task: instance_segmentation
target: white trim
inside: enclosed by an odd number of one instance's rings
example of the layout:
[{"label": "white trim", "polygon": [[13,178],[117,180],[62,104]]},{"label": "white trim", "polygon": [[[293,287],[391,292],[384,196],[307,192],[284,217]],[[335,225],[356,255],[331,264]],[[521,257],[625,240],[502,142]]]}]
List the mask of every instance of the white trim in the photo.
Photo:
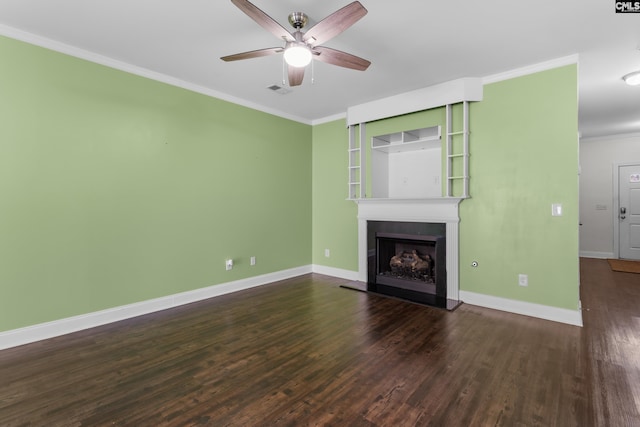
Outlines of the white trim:
[{"label": "white trim", "polygon": [[620,209],[620,190],[619,186],[620,180],[620,168],[628,166],[640,166],[640,161],[633,161],[629,162],[614,162],[613,165],[613,200],[612,204],[613,208],[613,213],[612,217],[613,225],[613,230],[614,252],[612,258],[616,259],[620,258],[620,222],[618,213]]},{"label": "white trim", "polygon": [[460,290],[460,298],[464,303],[507,312],[573,325],[583,327],[582,315],[580,310],[572,310],[549,306],[509,299],[466,291]]},{"label": "white trim", "polygon": [[67,318],[3,332],[0,332],[0,350],[18,346],[107,324],[175,307],[242,290],[247,289],[306,274],[313,272],[311,266],[300,267],[229,282],[149,300]]},{"label": "white trim", "polygon": [[614,258],[614,253],[612,252],[604,252],[584,251],[580,251],[579,254],[580,257],[590,258],[603,259],[609,259]]},{"label": "white trim", "polygon": [[322,118],[312,120],[310,124],[313,126],[331,122],[334,121],[342,119],[346,119],[346,112],[336,114]]},{"label": "white trim", "polygon": [[629,133],[621,133],[590,137],[580,138],[580,142],[598,142],[609,141],[613,139],[639,138],[640,138],[640,132],[631,132]]},{"label": "white trim", "polygon": [[367,226],[367,221],[394,221],[409,222],[446,223],[446,258],[447,280],[447,299],[454,300],[459,300],[459,203],[464,199],[453,197],[443,197],[430,199],[362,199],[354,200],[358,205],[358,255],[359,265],[358,281],[367,282],[368,269],[367,264],[368,259]]},{"label": "white trim", "polygon": [[613,223],[613,245],[614,255],[612,258],[618,259],[619,255],[619,219],[618,214],[620,206],[619,199],[619,173],[620,163],[613,163],[612,168],[612,178],[613,188],[612,199],[613,213],[611,219]]},{"label": "white trim", "polygon": [[316,273],[335,277],[345,279],[351,281],[359,281],[359,276],[358,272],[354,271],[325,266],[313,264],[312,269],[313,273]]},{"label": "white trim", "polygon": [[0,35],[21,41],[57,52],[75,57],[125,72],[167,84],[204,95],[226,101],[256,110],[308,125],[313,124],[310,120],[274,109],[240,98],[185,81],[165,74],[160,73],[122,61],[88,51],[80,48],[27,32],[8,26],[0,23]]},{"label": "white trim", "polygon": [[511,79],[557,68],[568,65],[579,63],[579,56],[575,54],[531,65],[483,77],[482,80],[483,84],[489,84]]},{"label": "white trim", "polygon": [[465,101],[481,101],[483,97],[483,84],[480,78],[462,78],[426,87],[349,107],[347,111],[347,125],[353,125],[401,115]]},{"label": "white trim", "polygon": [[[422,107],[409,107],[415,111],[419,111],[450,103],[457,103],[457,97],[452,98],[452,91],[459,89],[466,93],[465,97],[470,101],[482,101],[482,85],[496,82],[551,69],[578,62],[578,55],[572,55],[480,78],[464,78],[424,88],[349,108],[347,112],[312,120],[307,119],[265,106],[177,78],[105,56],[12,27],[0,23],[0,35],[105,66],[125,72],[226,101],[297,122],[309,125],[321,124],[347,117],[347,121],[354,113],[353,108],[359,109],[370,104],[383,105],[385,109],[390,108],[389,100],[399,100],[399,104],[392,103],[395,109],[400,108],[404,112],[407,108],[407,101],[419,103]],[[450,102],[433,100],[434,93],[436,97],[444,96],[455,100]],[[396,111],[389,116],[386,112],[383,118],[405,113]],[[431,94],[427,100],[425,105],[425,94]],[[444,89],[446,93],[440,93],[440,88]],[[359,123],[369,120],[355,120]],[[432,105],[435,102],[439,105]],[[462,89],[457,87],[461,85]]]}]

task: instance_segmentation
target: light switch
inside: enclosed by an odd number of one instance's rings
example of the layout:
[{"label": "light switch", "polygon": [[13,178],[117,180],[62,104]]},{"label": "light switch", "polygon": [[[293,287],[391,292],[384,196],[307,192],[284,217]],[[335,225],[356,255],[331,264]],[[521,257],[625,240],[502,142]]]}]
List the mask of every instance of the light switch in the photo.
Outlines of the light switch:
[{"label": "light switch", "polygon": [[562,204],[552,204],[552,216],[562,216]]}]

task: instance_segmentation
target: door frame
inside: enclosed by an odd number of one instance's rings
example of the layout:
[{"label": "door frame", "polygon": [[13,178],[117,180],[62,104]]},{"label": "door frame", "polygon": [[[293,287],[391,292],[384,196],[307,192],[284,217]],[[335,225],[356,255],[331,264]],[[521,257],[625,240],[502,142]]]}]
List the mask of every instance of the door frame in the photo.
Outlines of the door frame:
[{"label": "door frame", "polygon": [[636,161],[634,162],[627,162],[613,163],[613,201],[612,205],[613,237],[614,241],[613,242],[614,258],[619,259],[620,252],[619,243],[620,245],[619,228],[619,212],[620,208],[619,191],[620,169],[621,167],[632,166],[636,166],[640,167],[640,161]]}]

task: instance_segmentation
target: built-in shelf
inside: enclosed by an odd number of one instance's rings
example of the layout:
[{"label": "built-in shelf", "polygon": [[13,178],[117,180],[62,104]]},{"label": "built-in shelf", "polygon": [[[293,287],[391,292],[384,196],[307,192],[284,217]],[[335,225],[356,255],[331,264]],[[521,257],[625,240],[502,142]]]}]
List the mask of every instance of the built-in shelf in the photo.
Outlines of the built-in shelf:
[{"label": "built-in shelf", "polygon": [[376,136],[372,138],[372,149],[377,151],[389,153],[421,150],[435,148],[441,148],[441,129],[439,125],[431,127]]},{"label": "built-in shelf", "polygon": [[[349,169],[348,199],[357,200],[366,198],[399,200],[404,199],[427,199],[437,197],[451,198],[455,197],[468,198],[470,177],[469,172],[469,101],[464,100],[458,104],[447,104],[442,106],[445,110],[445,126],[435,125],[418,129],[402,131],[370,137],[370,147],[365,142],[366,135],[365,128],[367,123],[349,124],[349,145],[348,149]],[[368,175],[364,167],[372,169]],[[454,130],[454,115],[456,126]]]},{"label": "built-in shelf", "polygon": [[365,127],[363,123],[360,127],[360,133],[358,137],[355,126],[350,126],[349,131],[348,168],[349,172],[348,195],[349,199],[355,200],[366,197],[365,192],[365,186],[360,184],[364,182],[365,176],[365,166],[366,162],[365,155],[365,150],[363,150],[362,142],[364,139],[364,131]]},{"label": "built-in shelf", "polygon": [[[446,158],[446,196],[450,197],[454,195],[454,183],[461,183],[458,193],[465,198],[469,196],[469,105],[468,101],[463,101],[462,106],[462,130],[453,130],[453,105],[449,104],[445,106],[446,114],[446,138],[445,142]],[[454,140],[456,137],[460,143],[455,151],[454,149]],[[458,174],[454,175],[454,170],[462,171],[462,175]]]},{"label": "built-in shelf", "polygon": [[389,198],[393,199],[410,198],[422,199],[442,196],[442,138],[440,125],[374,136],[371,139],[371,198]]}]

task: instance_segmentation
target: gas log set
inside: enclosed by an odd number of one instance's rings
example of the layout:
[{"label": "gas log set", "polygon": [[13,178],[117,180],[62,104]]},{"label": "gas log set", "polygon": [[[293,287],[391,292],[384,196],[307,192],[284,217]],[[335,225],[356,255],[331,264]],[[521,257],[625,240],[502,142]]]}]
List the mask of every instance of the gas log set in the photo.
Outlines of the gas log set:
[{"label": "gas log set", "polygon": [[409,251],[401,251],[390,259],[389,263],[390,271],[385,271],[380,274],[393,276],[399,278],[411,279],[423,281],[429,283],[433,283],[433,269],[434,263],[432,258],[429,254],[423,255],[419,254],[416,249]]},{"label": "gas log set", "polygon": [[369,220],[368,225],[368,277],[367,290],[373,292],[445,308],[447,304],[446,243],[445,224],[431,223],[373,222]]}]

